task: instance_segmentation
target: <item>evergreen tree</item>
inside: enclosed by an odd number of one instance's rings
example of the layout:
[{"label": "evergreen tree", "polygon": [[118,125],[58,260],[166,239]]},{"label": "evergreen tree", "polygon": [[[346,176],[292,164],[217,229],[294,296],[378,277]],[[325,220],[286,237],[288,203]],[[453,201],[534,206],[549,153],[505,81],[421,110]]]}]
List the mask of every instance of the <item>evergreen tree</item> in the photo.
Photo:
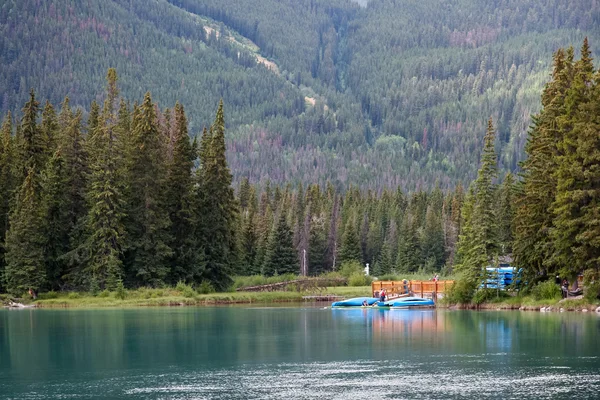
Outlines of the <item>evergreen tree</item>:
[{"label": "evergreen tree", "polygon": [[282,212],[269,238],[263,269],[265,275],[270,276],[289,273],[298,274],[299,268],[297,254],[293,245],[293,234],[286,221],[284,212]]},{"label": "evergreen tree", "polygon": [[400,230],[398,250],[396,264],[399,271],[405,273],[417,271],[421,265],[422,258],[420,253],[421,251],[418,234],[418,220],[412,212],[407,211],[404,215]]},{"label": "evergreen tree", "polygon": [[556,179],[558,147],[562,134],[558,128],[557,117],[563,113],[566,93],[569,85],[571,66],[570,56],[566,56],[563,49],[559,49],[554,56],[554,65],[551,82],[547,84],[542,96],[542,109],[538,115],[532,117],[532,124],[525,148],[528,158],[521,163],[522,179],[518,189],[520,194],[516,202],[515,220],[515,237],[513,249],[516,264],[532,279],[544,272],[555,274],[557,267],[548,264],[554,252],[552,240],[549,233],[553,223],[552,204],[556,196]]},{"label": "evergreen tree", "polygon": [[353,218],[349,218],[345,226],[344,232],[342,238],[342,242],[339,256],[339,260],[340,264],[345,262],[356,261],[362,264],[361,255],[361,251],[359,239],[356,230],[355,226],[355,222]]},{"label": "evergreen tree", "polygon": [[202,209],[201,232],[201,240],[205,256],[205,268],[202,276],[220,291],[226,288],[232,283],[230,275],[233,271],[236,258],[235,247],[235,226],[237,215],[237,208],[231,184],[232,177],[227,164],[225,152],[225,122],[223,110],[223,101],[219,105],[214,123],[211,128],[212,134],[204,132],[201,144],[200,156],[202,167],[200,189]]},{"label": "evergreen tree", "polygon": [[15,295],[19,295],[30,289],[37,291],[45,287],[46,281],[46,272],[44,262],[44,248],[45,240],[43,232],[39,229],[43,224],[43,210],[41,206],[36,181],[37,177],[34,171],[30,168],[16,198],[14,207],[10,216],[10,227],[6,234],[6,265],[5,278],[7,290]]},{"label": "evergreen tree", "polygon": [[155,109],[150,93],[146,93],[141,107],[134,107],[133,129],[131,141],[132,146],[128,154],[130,170],[130,194],[129,215],[131,223],[125,228],[130,242],[128,250],[131,254],[131,262],[129,271],[130,279],[145,285],[159,286],[165,283],[169,270],[169,260],[172,255],[172,250],[169,246],[171,239],[169,233],[170,222],[165,203],[164,193],[165,181],[165,170],[163,157],[164,151],[164,142],[160,136]]},{"label": "evergreen tree", "polygon": [[325,225],[327,220],[319,215],[314,215],[310,222],[309,240],[308,247],[308,269],[309,275],[318,275],[326,272],[328,269],[326,258],[327,242]]},{"label": "evergreen tree", "polygon": [[13,151],[12,134],[13,126],[11,113],[8,112],[2,124],[0,142],[0,292],[2,292],[4,287],[5,253],[5,236],[9,226],[9,212],[11,200],[13,196],[14,186],[14,182],[11,163],[13,160]]},{"label": "evergreen tree", "polygon": [[481,164],[477,178],[473,183],[468,197],[464,204],[462,214],[464,215],[463,232],[459,237],[458,252],[459,252],[457,270],[464,272],[464,277],[471,283],[481,278],[485,267],[493,262],[498,253],[497,223],[494,205],[495,201],[496,187],[494,180],[497,175],[497,157],[495,151],[495,132],[490,118],[484,141],[484,147],[481,159]]},{"label": "evergreen tree", "polygon": [[195,152],[190,142],[187,127],[187,121],[183,106],[177,103],[174,110],[175,118],[172,156],[168,163],[168,177],[165,190],[171,225],[171,247],[173,251],[171,266],[171,283],[182,281],[192,283],[199,280],[202,266],[201,255],[197,250],[196,233],[197,217],[193,209],[193,198],[194,184],[192,172],[193,164],[196,157]]},{"label": "evergreen tree", "polygon": [[565,96],[565,110],[557,119],[561,135],[558,145],[559,152],[556,175],[556,195],[553,207],[554,219],[551,233],[554,249],[551,262],[561,269],[562,274],[573,278],[588,265],[596,265],[594,260],[600,256],[600,251],[591,235],[583,244],[581,233],[590,222],[588,218],[597,219],[588,210],[593,209],[598,197],[596,185],[591,175],[598,167],[593,158],[594,146],[598,142],[595,137],[598,133],[590,111],[594,111],[595,105],[590,103],[594,70],[587,37],[581,49],[581,59],[576,62],[573,69],[574,75]]},{"label": "evergreen tree", "polygon": [[55,110],[51,103],[47,101],[44,106],[44,109],[42,113],[42,121],[40,127],[41,145],[45,153],[40,165],[43,165],[52,157],[58,146],[59,126]]},{"label": "evergreen tree", "polygon": [[499,196],[497,208],[498,212],[498,240],[500,248],[500,254],[511,254],[514,237],[513,231],[514,233],[513,223],[515,215],[515,211],[516,189],[513,175],[509,173],[506,176],[502,185],[499,190]]},{"label": "evergreen tree", "polygon": [[[15,166],[15,178],[20,186],[23,182],[25,177],[31,168],[36,173],[40,172],[44,164],[45,156],[44,142],[37,121],[39,110],[39,104],[35,98],[35,96],[33,88],[30,93],[29,101],[27,102],[22,110],[23,114],[20,130],[16,138],[17,142],[19,159]],[[36,181],[36,184],[40,183]]]},{"label": "evergreen tree", "polygon": [[69,251],[69,235],[71,226],[69,213],[70,207],[68,192],[68,181],[69,177],[66,171],[65,161],[61,151],[57,150],[48,162],[41,176],[41,196],[40,208],[43,212],[43,224],[37,228],[44,233],[44,248],[45,268],[49,287],[53,290],[59,290],[64,277],[67,271],[63,256]]},{"label": "evergreen tree", "polygon": [[94,146],[89,148],[90,170],[88,189],[86,196],[88,211],[85,221],[86,239],[83,245],[88,262],[85,268],[86,276],[93,277],[99,286],[114,290],[122,279],[124,275],[122,258],[125,242],[123,180],[122,168],[124,153],[119,139],[129,127],[122,125],[129,119],[124,100],[121,102],[118,119],[116,115],[114,105],[118,92],[116,88],[116,74],[111,74],[110,69],[107,77],[109,90],[96,128],[93,123],[89,127],[94,138]]}]

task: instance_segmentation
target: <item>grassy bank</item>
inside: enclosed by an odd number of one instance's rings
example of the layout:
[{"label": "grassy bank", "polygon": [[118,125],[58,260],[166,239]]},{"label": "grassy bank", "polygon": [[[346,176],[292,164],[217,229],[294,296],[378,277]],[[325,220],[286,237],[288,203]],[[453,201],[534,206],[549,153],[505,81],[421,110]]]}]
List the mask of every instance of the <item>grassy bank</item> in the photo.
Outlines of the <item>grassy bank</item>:
[{"label": "grassy bank", "polygon": [[543,311],[581,311],[585,310],[594,311],[600,306],[600,301],[591,302],[583,298],[562,299],[560,298],[538,300],[531,296],[515,296],[496,299],[490,299],[483,303],[479,304],[443,304],[444,307],[452,308],[492,310],[518,310],[539,311],[543,309]]},{"label": "grassy bank", "polygon": [[88,308],[121,307],[176,306],[198,306],[228,304],[259,304],[297,302],[303,302],[303,296],[320,295],[334,295],[348,297],[366,296],[370,294],[370,286],[354,287],[339,286],[327,288],[317,292],[280,291],[276,292],[235,292],[200,294],[190,289],[179,290],[175,288],[163,289],[153,289],[143,288],[135,290],[127,290],[124,294],[115,292],[102,292],[95,296],[89,293],[52,293],[41,294],[38,300],[26,302],[41,308]]}]

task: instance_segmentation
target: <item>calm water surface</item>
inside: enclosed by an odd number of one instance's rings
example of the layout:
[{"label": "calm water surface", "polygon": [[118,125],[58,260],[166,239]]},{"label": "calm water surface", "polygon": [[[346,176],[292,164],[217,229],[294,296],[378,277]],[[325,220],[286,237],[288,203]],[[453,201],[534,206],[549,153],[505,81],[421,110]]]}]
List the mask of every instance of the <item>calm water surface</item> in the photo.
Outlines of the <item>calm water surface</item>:
[{"label": "calm water surface", "polygon": [[85,398],[169,399],[372,399],[375,394],[390,399],[448,398],[557,399],[600,399],[600,316],[594,314],[564,313],[383,310],[372,309],[336,310],[320,307],[272,308],[215,307],[211,308],[182,308],[86,310],[0,310],[0,399],[74,399]]}]

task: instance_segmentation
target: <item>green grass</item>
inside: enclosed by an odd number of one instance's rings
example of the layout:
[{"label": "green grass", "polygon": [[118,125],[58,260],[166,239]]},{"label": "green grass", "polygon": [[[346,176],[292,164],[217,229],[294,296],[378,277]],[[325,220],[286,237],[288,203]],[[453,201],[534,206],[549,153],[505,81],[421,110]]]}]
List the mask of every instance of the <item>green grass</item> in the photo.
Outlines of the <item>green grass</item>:
[{"label": "green grass", "polygon": [[195,305],[200,306],[207,305],[230,304],[273,303],[298,302],[303,302],[303,296],[310,295],[324,294],[351,297],[370,296],[370,285],[362,287],[331,287],[318,291],[299,292],[295,291],[259,292],[233,292],[202,294],[195,293],[191,296],[188,291],[183,293],[174,288],[160,289],[141,288],[136,290],[127,290],[125,299],[119,299],[114,292],[109,293],[103,292],[97,296],[93,296],[87,293],[53,293],[48,299],[42,294],[38,300],[34,302],[38,307],[47,308],[88,308],[121,307],[166,306]]}]

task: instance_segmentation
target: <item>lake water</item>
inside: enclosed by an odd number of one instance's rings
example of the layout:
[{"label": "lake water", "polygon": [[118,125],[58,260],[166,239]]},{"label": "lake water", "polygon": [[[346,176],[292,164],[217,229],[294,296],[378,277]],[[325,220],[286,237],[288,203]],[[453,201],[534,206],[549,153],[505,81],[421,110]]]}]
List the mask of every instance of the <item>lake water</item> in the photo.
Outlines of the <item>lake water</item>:
[{"label": "lake water", "polygon": [[497,398],[508,399],[579,399],[600,397],[600,316],[593,313],[486,312],[435,310],[430,311],[361,309],[349,310],[300,307],[237,307],[86,310],[0,310],[0,399],[78,399],[82,398],[175,399],[368,399],[376,398],[399,399]]}]

